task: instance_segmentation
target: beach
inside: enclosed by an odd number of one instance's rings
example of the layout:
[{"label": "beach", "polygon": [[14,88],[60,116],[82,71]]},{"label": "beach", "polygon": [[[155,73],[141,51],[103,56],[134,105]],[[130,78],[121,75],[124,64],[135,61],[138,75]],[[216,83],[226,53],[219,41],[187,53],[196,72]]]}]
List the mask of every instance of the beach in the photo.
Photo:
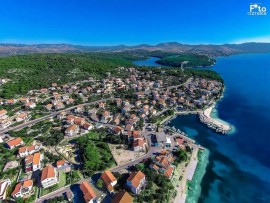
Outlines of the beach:
[{"label": "beach", "polygon": [[206,171],[206,168],[208,164],[209,160],[208,161],[209,156],[209,152],[206,148],[205,150],[199,150],[197,157],[197,161],[198,161],[196,169],[192,179],[192,181],[188,181],[187,184],[187,188],[188,188],[185,202],[188,203],[196,203],[198,200],[200,196],[201,192],[201,182],[204,175]]}]

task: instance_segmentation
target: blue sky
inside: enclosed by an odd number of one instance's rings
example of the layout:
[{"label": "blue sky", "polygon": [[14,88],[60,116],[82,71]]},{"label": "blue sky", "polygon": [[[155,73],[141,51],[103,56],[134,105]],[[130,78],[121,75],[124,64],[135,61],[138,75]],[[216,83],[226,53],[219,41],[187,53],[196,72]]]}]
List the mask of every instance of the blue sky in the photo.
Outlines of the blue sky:
[{"label": "blue sky", "polygon": [[0,1],[0,42],[29,43],[66,43],[90,45],[109,45],[126,44],[131,45],[144,43],[155,44],[162,42],[175,41],[183,43],[197,44],[199,43],[210,44],[235,43],[249,41],[266,41],[270,42],[270,0],[260,0],[261,5],[266,7],[269,11],[266,16],[251,16],[247,15],[250,3],[255,3],[248,0],[188,0],[184,1],[176,0],[26,0],[22,1],[16,0]]}]

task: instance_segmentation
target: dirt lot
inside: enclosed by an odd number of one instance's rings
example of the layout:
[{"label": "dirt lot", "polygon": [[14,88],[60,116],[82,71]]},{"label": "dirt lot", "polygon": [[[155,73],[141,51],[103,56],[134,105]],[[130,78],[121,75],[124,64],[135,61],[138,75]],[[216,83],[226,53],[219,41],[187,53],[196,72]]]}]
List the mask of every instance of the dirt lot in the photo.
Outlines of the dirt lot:
[{"label": "dirt lot", "polygon": [[145,154],[143,153],[145,152],[135,152],[131,150],[125,149],[125,145],[112,144],[108,144],[112,153],[113,156],[118,166],[119,165],[120,165],[130,161],[139,157]]}]

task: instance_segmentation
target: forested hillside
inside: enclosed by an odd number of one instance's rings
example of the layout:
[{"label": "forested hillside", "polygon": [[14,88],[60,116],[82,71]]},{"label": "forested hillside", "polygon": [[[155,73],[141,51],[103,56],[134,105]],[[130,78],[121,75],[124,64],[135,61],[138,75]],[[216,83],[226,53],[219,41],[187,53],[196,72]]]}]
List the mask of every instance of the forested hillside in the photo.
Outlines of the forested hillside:
[{"label": "forested hillside", "polygon": [[193,54],[179,54],[181,55],[176,55],[164,57],[159,60],[158,60],[155,62],[164,65],[166,65],[176,67],[181,67],[181,63],[183,63],[184,61],[183,67],[194,67],[203,66],[201,67],[209,66],[213,65],[215,62],[215,60],[208,57],[208,56]]},{"label": "forested hillside", "polygon": [[116,75],[116,68],[119,66],[132,66],[132,60],[138,59],[130,54],[112,53],[114,54],[104,53],[88,53],[86,54],[34,54],[4,57],[0,58],[0,78],[6,78],[11,80],[0,87],[2,90],[0,93],[1,97],[9,98],[14,96],[14,94],[23,94],[32,89],[37,89],[50,86],[52,82],[56,82],[60,84],[87,78],[90,76],[103,77],[108,72]]}]

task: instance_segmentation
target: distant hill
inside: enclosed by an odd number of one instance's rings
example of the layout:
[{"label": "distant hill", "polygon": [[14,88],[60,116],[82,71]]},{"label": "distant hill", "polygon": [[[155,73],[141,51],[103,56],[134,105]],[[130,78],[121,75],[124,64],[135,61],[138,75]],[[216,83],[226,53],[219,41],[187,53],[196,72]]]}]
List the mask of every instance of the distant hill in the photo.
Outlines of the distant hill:
[{"label": "distant hill", "polygon": [[209,45],[202,45],[204,44],[197,45],[193,45],[183,44],[176,42],[167,42],[165,43],[161,43],[156,45],[152,45],[144,44],[132,46],[121,45],[115,46],[89,46],[66,44],[35,44],[31,45],[23,44],[8,44],[0,43],[0,56],[14,55],[18,55],[32,53],[71,53],[94,52],[126,52],[149,51],[151,52],[156,51],[175,53],[191,53],[210,56],[220,56],[236,54],[241,53],[251,53],[270,52],[270,43],[249,43],[237,44]]}]

